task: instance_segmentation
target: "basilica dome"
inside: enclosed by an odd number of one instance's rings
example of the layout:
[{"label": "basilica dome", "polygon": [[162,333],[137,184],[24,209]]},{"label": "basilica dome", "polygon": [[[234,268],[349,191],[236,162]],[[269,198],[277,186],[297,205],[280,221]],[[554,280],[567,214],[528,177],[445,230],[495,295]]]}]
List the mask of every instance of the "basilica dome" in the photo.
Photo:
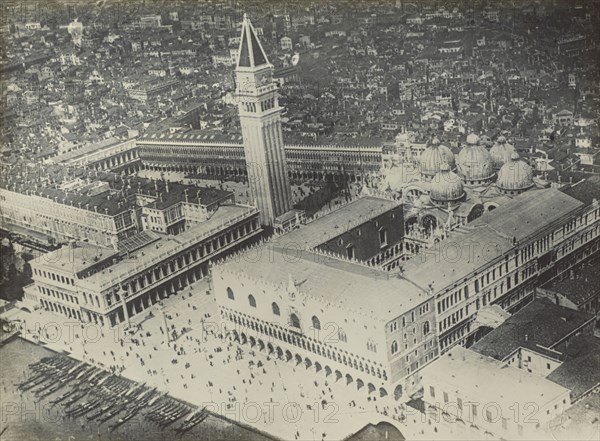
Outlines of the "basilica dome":
[{"label": "basilica dome", "polygon": [[433,202],[449,202],[456,201],[462,198],[465,192],[464,191],[461,178],[455,173],[451,171],[450,167],[447,163],[443,163],[440,170],[431,181],[430,192],[430,197]]},{"label": "basilica dome", "polygon": [[454,155],[449,148],[440,144],[438,139],[434,138],[431,143],[423,152],[420,157],[420,169],[423,177],[429,179],[439,172],[442,164],[448,163],[452,170],[455,168],[455,160]]},{"label": "basilica dome", "polygon": [[484,147],[479,144],[479,138],[474,133],[467,136],[467,145],[463,147],[458,156],[457,165],[458,171],[464,181],[465,185],[481,185],[490,182],[494,175],[494,171],[492,159],[489,152]]},{"label": "basilica dome", "polygon": [[534,185],[533,178],[533,170],[528,164],[520,159],[519,155],[516,152],[511,155],[511,160],[502,166],[498,174],[497,183],[496,181],[497,186],[502,192],[510,194],[518,194],[530,188]]},{"label": "basilica dome", "polygon": [[511,162],[511,157],[515,150],[513,146],[507,142],[505,136],[500,136],[490,150],[490,154],[492,158],[493,164],[495,169],[498,170],[506,163]]}]

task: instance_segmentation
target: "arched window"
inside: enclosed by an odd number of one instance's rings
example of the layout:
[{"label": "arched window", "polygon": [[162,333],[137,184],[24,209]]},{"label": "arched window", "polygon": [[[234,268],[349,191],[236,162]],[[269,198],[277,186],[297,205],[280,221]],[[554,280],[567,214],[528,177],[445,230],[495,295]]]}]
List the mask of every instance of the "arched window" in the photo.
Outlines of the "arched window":
[{"label": "arched window", "polygon": [[397,341],[394,340],[391,345],[391,353],[394,354],[397,352],[398,352],[398,345]]},{"label": "arched window", "polygon": [[234,294],[231,288],[229,286],[227,289],[227,297],[230,299],[234,300]]},{"label": "arched window", "polygon": [[345,331],[341,328],[339,328],[338,332],[338,336],[339,340],[343,342],[347,342],[347,337]]},{"label": "arched window", "polygon": [[280,314],[280,309],[277,303],[273,302],[272,305],[272,310],[273,314],[279,316]]},{"label": "arched window", "polygon": [[295,313],[292,313],[290,316],[290,322],[291,326],[296,328],[300,328],[300,321],[298,317]]},{"label": "arched window", "polygon": [[367,348],[369,351],[376,352],[376,346],[375,342],[371,339],[369,339],[367,343]]},{"label": "arched window", "polygon": [[425,321],[423,325],[423,335],[427,335],[430,331],[430,326],[429,321]]},{"label": "arched window", "polygon": [[256,307],[256,301],[253,295],[251,293],[248,297],[249,303],[251,307]]},{"label": "arched window", "polygon": [[313,316],[312,319],[312,321],[313,329],[318,330],[322,329],[321,328],[320,321],[317,316]]}]

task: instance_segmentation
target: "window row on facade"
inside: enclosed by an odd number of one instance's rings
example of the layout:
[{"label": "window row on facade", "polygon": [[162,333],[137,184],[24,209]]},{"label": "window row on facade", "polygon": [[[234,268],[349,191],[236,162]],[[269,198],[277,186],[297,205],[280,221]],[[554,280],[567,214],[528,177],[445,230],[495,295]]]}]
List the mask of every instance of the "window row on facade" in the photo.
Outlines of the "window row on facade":
[{"label": "window row on facade", "polygon": [[33,268],[33,273],[34,275],[65,284],[73,286],[75,285],[75,280],[71,277],[67,277],[49,271],[41,270],[36,269],[38,268]]},{"label": "window row on facade", "polygon": [[[288,323],[291,327],[302,330],[301,322],[297,314],[291,313],[288,318]],[[321,321],[315,314],[311,318],[311,331],[321,331]],[[276,302],[271,302],[271,311],[274,316],[281,316],[281,310],[279,306]],[[257,307],[256,298],[251,293],[247,297],[249,306],[253,308]],[[338,328],[338,338],[340,341],[347,342],[347,337],[345,332],[340,328]],[[235,295],[231,287],[227,287],[227,297],[231,300],[235,300]],[[372,346],[369,350],[376,351]]]},{"label": "window row on facade", "polygon": [[[413,324],[410,333],[415,334],[416,332],[414,325],[416,320],[421,316],[429,312],[430,310],[429,303],[425,303],[416,310],[414,310],[407,314],[389,323],[389,330],[391,334],[399,330],[403,330],[409,325]],[[406,339],[406,335],[404,338]]]},{"label": "window row on facade", "polygon": [[144,156],[149,155],[180,156],[187,156],[197,158],[217,158],[215,159],[226,157],[229,161],[231,157],[244,158],[244,152],[243,147],[241,144],[239,148],[231,148],[225,147],[213,148],[209,148],[202,146],[183,147],[181,146],[145,146],[140,149],[140,153]]},{"label": "window row on facade", "polygon": [[70,303],[79,304],[77,296],[71,295],[58,290],[56,290],[39,285],[38,284],[38,289],[42,294],[62,300]]}]

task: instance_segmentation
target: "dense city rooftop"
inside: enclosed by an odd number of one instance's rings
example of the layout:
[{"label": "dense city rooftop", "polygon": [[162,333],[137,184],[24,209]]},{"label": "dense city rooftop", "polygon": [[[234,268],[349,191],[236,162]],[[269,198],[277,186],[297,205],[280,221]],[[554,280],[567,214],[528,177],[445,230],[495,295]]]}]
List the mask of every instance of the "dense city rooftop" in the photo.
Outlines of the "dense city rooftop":
[{"label": "dense city rooftop", "polygon": [[471,349],[486,356],[502,361],[520,347],[531,348],[536,350],[539,345],[543,348],[550,349],[570,334],[574,332],[586,323],[593,319],[593,315],[553,304],[543,299],[536,299],[525,306],[517,313],[513,315],[475,344]]},{"label": "dense city rooftop", "polygon": [[6,171],[0,179],[0,187],[15,192],[47,198],[59,203],[112,216],[129,210],[139,204],[135,195],[150,198],[144,202],[157,209],[162,210],[181,202],[208,206],[232,198],[232,193],[223,190],[160,180],[152,180],[138,177],[126,176],[109,172],[90,170],[59,165],[46,165],[42,167],[38,165],[24,168],[15,167],[5,168]]}]

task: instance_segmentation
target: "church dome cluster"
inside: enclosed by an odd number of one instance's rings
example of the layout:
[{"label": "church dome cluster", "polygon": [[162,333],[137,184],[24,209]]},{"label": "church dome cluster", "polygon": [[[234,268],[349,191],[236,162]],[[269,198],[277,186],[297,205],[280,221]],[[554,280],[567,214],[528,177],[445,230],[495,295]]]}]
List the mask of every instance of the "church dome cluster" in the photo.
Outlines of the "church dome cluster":
[{"label": "church dome cluster", "polygon": [[533,178],[533,171],[530,165],[523,161],[515,151],[511,156],[511,160],[503,165],[498,174],[497,183],[497,187],[503,192],[509,194],[517,194],[530,188],[534,185]]},{"label": "church dome cluster", "polygon": [[[413,234],[424,234],[428,237],[445,237],[445,231],[472,221],[482,215],[486,203],[495,207],[509,197],[520,194],[534,187],[534,169],[524,160],[520,159],[513,145],[509,144],[504,136],[500,136],[494,144],[491,138],[470,133],[466,138],[466,142],[458,154],[454,155],[448,147],[441,145],[437,138],[433,138],[420,155],[418,162],[400,160],[400,166],[392,166],[382,183],[388,191],[398,191],[410,210],[410,218],[405,229]],[[404,153],[403,157],[413,158],[414,152],[411,145],[411,150]],[[419,226],[414,230],[413,225]]]},{"label": "church dome cluster", "polygon": [[[523,192],[534,186],[532,166],[520,159],[513,145],[509,144],[504,136],[500,136],[490,150],[483,144],[482,139],[475,134],[469,134],[466,139],[466,143],[456,157],[449,148],[441,144],[435,137],[421,154],[417,165],[407,162],[398,167],[392,167],[382,183],[390,190],[422,193],[423,196],[427,195],[427,200],[410,198],[416,205],[442,205],[474,200],[468,196],[472,192],[478,193],[494,185],[501,194],[515,195]],[[493,197],[494,192],[487,192],[488,197]],[[487,144],[491,144],[491,139]]]},{"label": "church dome cluster", "polygon": [[505,164],[510,162],[512,154],[515,153],[515,149],[513,145],[509,144],[504,136],[500,136],[497,141],[492,147],[489,152],[492,158],[493,164],[495,169],[498,170]]},{"label": "church dome cluster", "polygon": [[459,152],[457,163],[457,168],[464,181],[465,185],[477,186],[486,184],[491,182],[495,173],[491,156],[484,146],[480,145],[478,136],[474,134],[470,134],[467,138],[467,145]]},{"label": "church dome cluster", "polygon": [[443,163],[440,170],[432,180],[430,188],[430,197],[432,201],[440,203],[452,202],[460,200],[464,196],[465,192],[463,188],[463,184],[461,178],[451,170],[448,163]]},{"label": "church dome cluster", "polygon": [[443,164],[448,164],[451,170],[455,168],[455,160],[454,155],[448,147],[441,145],[438,139],[434,138],[431,143],[422,153],[420,157],[420,169],[422,177],[426,179],[430,179],[440,171]]}]

